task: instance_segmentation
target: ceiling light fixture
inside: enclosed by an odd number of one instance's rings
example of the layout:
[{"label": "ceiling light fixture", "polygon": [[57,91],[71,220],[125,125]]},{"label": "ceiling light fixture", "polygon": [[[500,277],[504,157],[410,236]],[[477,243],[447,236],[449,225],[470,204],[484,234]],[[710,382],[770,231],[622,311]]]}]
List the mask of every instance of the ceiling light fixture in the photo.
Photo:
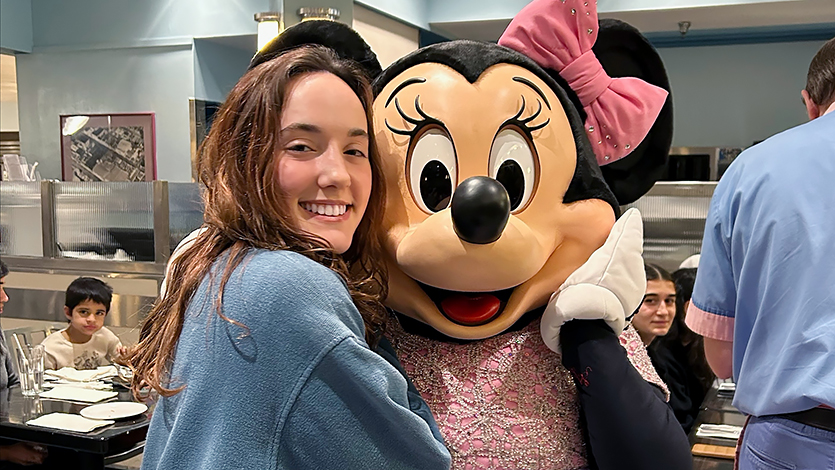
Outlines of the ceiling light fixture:
[{"label": "ceiling light fixture", "polygon": [[258,23],[257,42],[257,47],[260,51],[269,41],[278,36],[283,28],[281,14],[277,12],[263,12],[254,14],[254,20]]},{"label": "ceiling light fixture", "polygon": [[298,10],[298,14],[302,21],[321,19],[335,21],[339,19],[340,15],[340,11],[336,8],[322,7],[303,7]]}]

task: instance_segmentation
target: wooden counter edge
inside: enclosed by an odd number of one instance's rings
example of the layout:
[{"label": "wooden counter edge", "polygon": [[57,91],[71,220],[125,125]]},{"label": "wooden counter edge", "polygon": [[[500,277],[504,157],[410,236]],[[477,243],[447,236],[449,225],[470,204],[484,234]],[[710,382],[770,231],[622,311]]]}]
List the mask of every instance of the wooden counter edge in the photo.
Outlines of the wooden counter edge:
[{"label": "wooden counter edge", "polygon": [[692,450],[692,455],[697,456],[720,458],[734,460],[736,452],[736,447],[728,446],[711,445],[698,443],[693,445]]}]

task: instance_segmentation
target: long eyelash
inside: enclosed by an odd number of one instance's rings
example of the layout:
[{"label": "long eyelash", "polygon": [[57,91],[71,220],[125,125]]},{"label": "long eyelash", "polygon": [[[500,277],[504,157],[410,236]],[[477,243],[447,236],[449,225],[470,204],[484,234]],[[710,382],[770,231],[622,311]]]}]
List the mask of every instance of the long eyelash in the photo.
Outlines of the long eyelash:
[{"label": "long eyelash", "polygon": [[395,107],[402,118],[407,122],[416,126],[410,130],[394,128],[387,120],[384,121],[387,128],[392,132],[399,135],[410,136],[414,137],[422,127],[428,124],[437,124],[445,128],[441,121],[427,114],[421,107],[419,101],[419,94],[415,98],[415,108],[418,113],[423,119],[418,119],[408,116],[402,109],[397,98],[395,98]]},{"label": "long eyelash", "polygon": [[[403,119],[412,124],[416,125],[420,124],[424,121],[409,117],[402,109],[399,104],[398,99],[395,99],[395,105],[397,110]],[[421,111],[419,107],[417,107],[419,114],[424,117],[425,121],[426,117]],[[418,100],[417,96],[415,102],[417,106]]]},{"label": "long eyelash", "polygon": [[519,119],[523,113],[526,105],[525,97],[522,95],[522,104],[518,112],[512,117],[506,121],[505,125],[511,123],[515,124],[520,127],[529,134],[535,131],[542,129],[550,123],[550,118],[546,119],[546,121],[540,124],[533,126],[528,126],[529,121],[530,122],[540,115],[542,108],[542,102],[537,99],[538,109],[531,116],[523,119]]},{"label": "long eyelash", "polygon": [[424,119],[424,121],[430,120],[434,120],[436,121],[438,120],[434,118],[425,113],[420,106],[419,100],[419,96],[418,94],[415,98],[415,106],[416,110]]},{"label": "long eyelash", "polygon": [[[538,105],[538,109],[537,110],[534,114],[527,118],[519,120],[523,123],[526,124],[534,119],[541,113],[542,107],[542,103],[539,101],[537,101]],[[523,103],[524,101],[524,96],[523,98]]]},{"label": "long eyelash", "polygon": [[527,129],[531,132],[539,130],[543,128],[549,124],[550,120],[550,118],[541,124],[531,127],[527,127]]},{"label": "long eyelash", "polygon": [[389,124],[387,120],[385,120],[385,124],[388,129],[392,132],[399,135],[410,136],[412,133],[412,131],[399,129],[393,127]]},{"label": "long eyelash", "polygon": [[[513,120],[517,120],[521,116],[524,111],[526,104],[525,98],[526,97],[522,96],[522,103],[520,108],[516,114],[510,119]],[[524,120],[523,123],[525,122]]]}]

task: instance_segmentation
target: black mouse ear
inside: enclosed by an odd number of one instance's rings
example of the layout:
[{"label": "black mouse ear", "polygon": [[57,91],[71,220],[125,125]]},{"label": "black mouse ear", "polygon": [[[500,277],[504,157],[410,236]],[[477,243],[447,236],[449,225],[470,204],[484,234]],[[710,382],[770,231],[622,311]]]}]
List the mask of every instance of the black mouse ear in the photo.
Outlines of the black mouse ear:
[{"label": "black mouse ear", "polygon": [[600,19],[598,37],[592,49],[607,74],[612,77],[636,77],[666,90],[669,94],[656,120],[645,138],[630,154],[619,160],[601,167],[602,174],[621,205],[633,202],[646,193],[666,172],[673,133],[673,119],[672,96],[669,80],[661,57],[652,45],[637,29],[625,22],[613,19]]},{"label": "black mouse ear", "polygon": [[358,33],[348,26],[339,22],[327,20],[310,20],[299,23],[288,28],[258,51],[250,62],[249,69],[253,68],[280,55],[288,50],[305,45],[318,45],[327,47],[333,50],[339,58],[355,61],[366,74],[370,82],[381,73],[382,69],[376,55]]}]

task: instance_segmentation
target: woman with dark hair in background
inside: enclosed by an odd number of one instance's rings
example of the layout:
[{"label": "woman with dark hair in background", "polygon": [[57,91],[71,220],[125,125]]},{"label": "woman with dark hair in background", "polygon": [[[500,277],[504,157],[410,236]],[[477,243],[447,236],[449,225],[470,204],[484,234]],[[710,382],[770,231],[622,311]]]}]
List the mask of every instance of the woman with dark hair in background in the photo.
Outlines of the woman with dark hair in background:
[{"label": "woman with dark hair in background", "polygon": [[699,411],[705,395],[716,378],[708,364],[704,353],[703,338],[688,328],[685,323],[685,317],[690,301],[696,276],[696,268],[684,268],[673,272],[672,278],[675,285],[675,316],[669,332],[652,343],[649,349],[649,354],[659,374],[668,386],[671,394],[669,403],[685,431],[689,433]]},{"label": "woman with dark hair in background", "polygon": [[675,299],[676,295],[675,286],[668,271],[658,265],[645,263],[647,285],[644,297],[640,306],[631,319],[632,324],[639,334],[645,346],[649,347],[656,338],[667,334],[672,324],[674,316]]}]

